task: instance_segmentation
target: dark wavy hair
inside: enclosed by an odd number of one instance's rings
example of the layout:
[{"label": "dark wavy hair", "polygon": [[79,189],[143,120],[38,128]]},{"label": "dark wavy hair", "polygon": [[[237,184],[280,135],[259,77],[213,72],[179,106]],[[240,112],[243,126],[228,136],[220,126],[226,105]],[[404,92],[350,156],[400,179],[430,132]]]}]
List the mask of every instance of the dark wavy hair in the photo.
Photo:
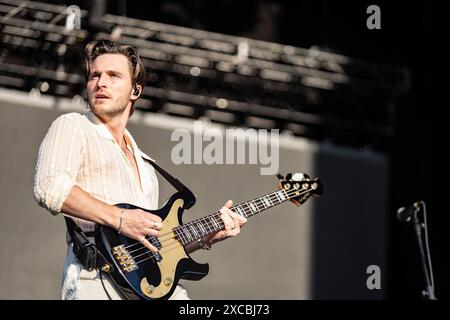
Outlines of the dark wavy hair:
[{"label": "dark wavy hair", "polygon": [[[105,54],[122,54],[128,59],[133,87],[138,83],[144,89],[145,75],[145,69],[143,65],[138,52],[136,48],[126,45],[122,45],[106,39],[100,39],[89,42],[86,46],[85,49],[86,58],[85,56],[85,71],[86,79],[89,79],[91,63],[99,56]],[[135,108],[134,106],[135,102],[133,102],[130,113],[130,117],[133,113]]]}]

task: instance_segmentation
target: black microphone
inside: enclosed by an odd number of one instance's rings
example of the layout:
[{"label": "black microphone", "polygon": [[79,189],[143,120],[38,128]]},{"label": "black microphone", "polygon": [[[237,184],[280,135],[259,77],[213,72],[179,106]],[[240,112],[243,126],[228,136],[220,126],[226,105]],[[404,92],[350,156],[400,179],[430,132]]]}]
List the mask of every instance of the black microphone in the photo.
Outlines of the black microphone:
[{"label": "black microphone", "polygon": [[397,210],[397,217],[400,222],[410,222],[412,218],[412,216],[420,210],[420,206],[421,202],[416,202],[411,205],[406,207],[402,207]]}]

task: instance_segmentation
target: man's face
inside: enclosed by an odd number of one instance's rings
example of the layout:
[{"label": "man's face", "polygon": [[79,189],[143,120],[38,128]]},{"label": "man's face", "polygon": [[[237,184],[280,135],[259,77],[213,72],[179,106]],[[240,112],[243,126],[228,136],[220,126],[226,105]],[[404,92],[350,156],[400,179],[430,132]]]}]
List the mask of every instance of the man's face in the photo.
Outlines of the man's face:
[{"label": "man's face", "polygon": [[132,97],[132,83],[130,69],[128,61],[124,55],[118,54],[104,54],[97,57],[92,63],[90,69],[90,73],[87,85],[88,99],[91,110],[97,115],[111,117],[122,113],[131,102]]}]

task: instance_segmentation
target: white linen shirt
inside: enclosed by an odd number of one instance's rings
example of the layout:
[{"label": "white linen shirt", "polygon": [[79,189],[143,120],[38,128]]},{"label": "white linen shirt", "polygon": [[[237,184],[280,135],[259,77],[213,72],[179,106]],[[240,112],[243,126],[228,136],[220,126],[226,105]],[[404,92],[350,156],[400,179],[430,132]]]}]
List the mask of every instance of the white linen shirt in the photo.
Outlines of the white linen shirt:
[{"label": "white linen shirt", "polygon": [[[140,183],[136,178],[131,165],[126,156],[104,123],[92,111],[82,115],[78,113],[70,113],[59,116],[52,124],[40,146],[34,180],[34,197],[39,204],[55,215],[61,212],[61,208],[72,187],[76,185],[97,199],[109,204],[126,203],[132,204],[149,210],[158,208],[159,187],[157,178],[153,167],[141,158],[152,159],[140,151],[129,131],[125,129],[125,138],[130,144],[135,157],[140,178]],[[83,231],[93,231],[96,225],[92,222],[77,218],[73,218]]]}]

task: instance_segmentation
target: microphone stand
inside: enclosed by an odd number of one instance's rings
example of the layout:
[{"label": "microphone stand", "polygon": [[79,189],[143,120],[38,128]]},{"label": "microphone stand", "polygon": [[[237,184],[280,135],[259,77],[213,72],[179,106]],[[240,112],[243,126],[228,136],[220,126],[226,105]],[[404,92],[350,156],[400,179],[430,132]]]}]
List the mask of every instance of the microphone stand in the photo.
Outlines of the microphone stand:
[{"label": "microphone stand", "polygon": [[429,270],[427,266],[427,257],[429,257],[429,254],[425,254],[427,247],[424,246],[422,239],[422,228],[425,228],[425,225],[419,221],[418,217],[418,213],[422,205],[414,211],[413,218],[415,228],[415,232],[417,239],[419,247],[422,268],[424,273],[426,284],[426,288],[422,292],[422,297],[427,300],[437,300],[436,296],[435,296],[433,284],[431,278],[431,274],[432,270]]}]

